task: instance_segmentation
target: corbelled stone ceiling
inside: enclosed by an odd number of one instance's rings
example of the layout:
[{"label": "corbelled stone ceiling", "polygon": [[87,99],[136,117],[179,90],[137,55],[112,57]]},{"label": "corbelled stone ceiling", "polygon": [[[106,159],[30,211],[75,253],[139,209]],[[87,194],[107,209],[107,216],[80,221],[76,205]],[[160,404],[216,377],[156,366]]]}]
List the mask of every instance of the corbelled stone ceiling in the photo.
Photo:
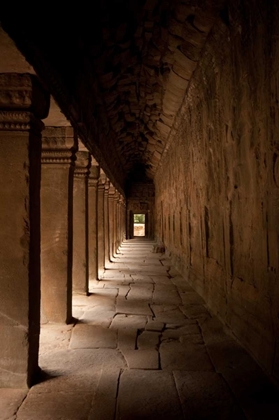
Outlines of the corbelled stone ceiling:
[{"label": "corbelled stone ceiling", "polygon": [[95,0],[90,7],[77,3],[62,12],[50,9],[42,11],[34,7],[29,10],[24,4],[24,9],[18,13],[17,17],[4,14],[1,20],[4,28],[10,35],[31,64],[47,85],[60,107],[67,117],[78,129],[80,136],[108,174],[123,188],[127,180],[152,179],[165,149],[177,113],[181,105],[192,75],[199,61],[207,37],[216,19],[224,16],[223,1],[195,0],[118,0]]}]

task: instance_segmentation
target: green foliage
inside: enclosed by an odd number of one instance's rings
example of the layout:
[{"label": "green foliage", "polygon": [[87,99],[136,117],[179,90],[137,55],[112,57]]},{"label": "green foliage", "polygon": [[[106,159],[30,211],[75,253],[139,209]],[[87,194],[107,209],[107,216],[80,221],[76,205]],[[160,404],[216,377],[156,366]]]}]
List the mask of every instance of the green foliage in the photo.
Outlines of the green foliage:
[{"label": "green foliage", "polygon": [[145,214],[134,214],[134,223],[145,223]]}]

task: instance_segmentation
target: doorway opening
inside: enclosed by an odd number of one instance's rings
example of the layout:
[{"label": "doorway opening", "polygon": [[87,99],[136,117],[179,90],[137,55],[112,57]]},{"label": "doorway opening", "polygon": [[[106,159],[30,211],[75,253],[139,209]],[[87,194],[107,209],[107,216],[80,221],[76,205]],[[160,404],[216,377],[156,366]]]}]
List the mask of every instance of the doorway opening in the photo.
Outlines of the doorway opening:
[{"label": "doorway opening", "polygon": [[135,237],[140,236],[145,236],[145,214],[134,214],[134,235]]}]

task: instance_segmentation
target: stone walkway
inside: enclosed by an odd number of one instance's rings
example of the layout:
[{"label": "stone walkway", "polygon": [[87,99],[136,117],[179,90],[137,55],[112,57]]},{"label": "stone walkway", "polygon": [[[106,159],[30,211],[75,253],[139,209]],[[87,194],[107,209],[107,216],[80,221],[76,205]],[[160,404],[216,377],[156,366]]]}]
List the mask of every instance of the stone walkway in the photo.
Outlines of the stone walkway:
[{"label": "stone walkway", "polygon": [[134,239],[123,243],[118,257],[108,266],[102,281],[90,283],[90,296],[74,296],[74,315],[77,322],[73,325],[43,325],[41,332],[40,363],[45,380],[28,391],[0,389],[0,420],[94,420],[187,419],[238,419],[279,419],[279,394],[256,364],[231,336],[226,334],[221,324],[207,309],[204,302],[178,273],[170,268],[170,262],[164,255],[152,253],[153,243],[144,239]]}]

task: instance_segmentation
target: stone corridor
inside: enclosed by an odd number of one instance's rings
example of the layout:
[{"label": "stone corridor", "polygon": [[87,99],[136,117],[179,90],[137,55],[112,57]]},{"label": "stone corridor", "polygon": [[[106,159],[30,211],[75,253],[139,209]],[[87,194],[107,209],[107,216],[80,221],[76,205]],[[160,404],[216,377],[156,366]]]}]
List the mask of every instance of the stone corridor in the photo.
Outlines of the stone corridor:
[{"label": "stone corridor", "polygon": [[181,275],[171,267],[169,258],[164,254],[154,252],[154,242],[141,237],[123,242],[116,257],[108,265],[101,281],[90,281],[90,296],[74,294],[73,307],[74,320],[70,325],[45,323],[41,328],[40,351],[41,382],[29,390],[0,388],[0,420],[79,420],[200,419],[279,419],[279,394],[258,366],[245,351],[224,329],[218,319],[209,312],[204,302]]}]

